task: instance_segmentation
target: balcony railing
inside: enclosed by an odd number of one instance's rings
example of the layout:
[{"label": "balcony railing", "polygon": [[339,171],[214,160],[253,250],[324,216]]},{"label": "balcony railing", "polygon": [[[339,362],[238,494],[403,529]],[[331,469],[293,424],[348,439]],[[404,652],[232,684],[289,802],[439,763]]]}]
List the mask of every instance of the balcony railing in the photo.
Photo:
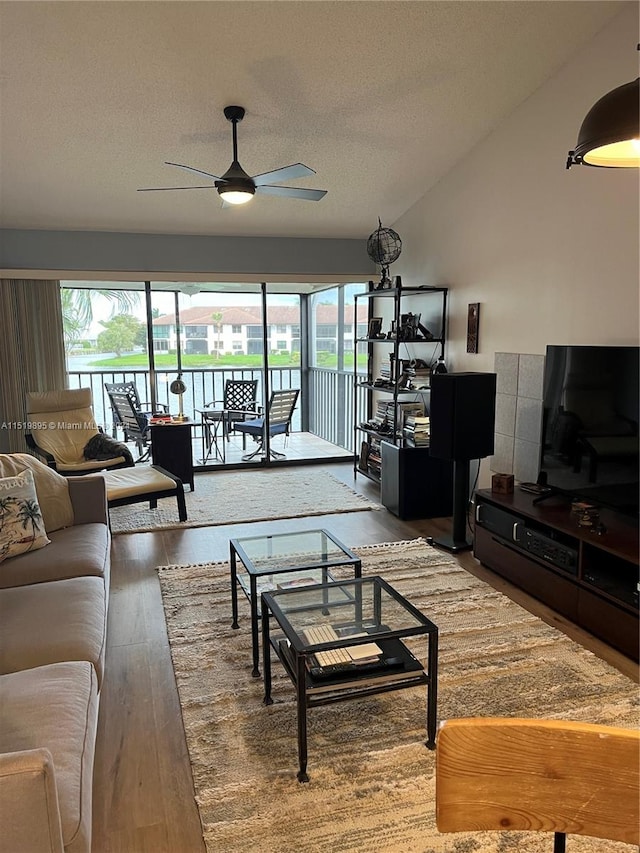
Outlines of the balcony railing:
[{"label": "balcony railing", "polygon": [[[301,432],[301,423],[307,422],[309,432],[344,449],[353,450],[353,372],[311,367],[308,372],[308,395],[302,396],[294,414],[292,425],[292,432]],[[225,382],[230,379],[258,380],[258,400],[263,397],[264,371],[260,369],[220,368],[216,369],[184,369],[181,374],[187,389],[183,397],[183,413],[199,422],[197,410],[214,401],[221,404]],[[148,370],[141,369],[105,370],[84,370],[69,370],[69,388],[90,387],[92,391],[94,411],[97,423],[109,434],[113,434],[113,419],[104,383],[135,382],[142,401],[150,401],[150,375]],[[179,410],[179,399],[168,390],[170,385],[177,375],[177,370],[156,372],[156,402],[166,405],[174,414]],[[269,368],[270,390],[285,390],[302,387],[300,368]]]}]

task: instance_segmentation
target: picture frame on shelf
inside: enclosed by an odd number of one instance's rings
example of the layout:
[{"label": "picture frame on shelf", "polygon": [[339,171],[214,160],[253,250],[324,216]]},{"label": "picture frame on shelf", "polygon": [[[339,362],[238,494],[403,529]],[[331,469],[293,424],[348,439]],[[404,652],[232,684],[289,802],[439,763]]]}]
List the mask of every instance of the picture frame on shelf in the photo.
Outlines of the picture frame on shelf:
[{"label": "picture frame on shelf", "polygon": [[370,339],[381,339],[385,337],[382,333],[383,318],[378,317],[374,317],[369,320],[367,337]]}]

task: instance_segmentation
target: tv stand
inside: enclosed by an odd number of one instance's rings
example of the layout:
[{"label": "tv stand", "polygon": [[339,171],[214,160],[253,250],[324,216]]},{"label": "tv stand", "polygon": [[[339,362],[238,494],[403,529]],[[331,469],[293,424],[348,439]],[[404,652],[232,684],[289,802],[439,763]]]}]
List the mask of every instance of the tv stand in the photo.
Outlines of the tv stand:
[{"label": "tv stand", "polygon": [[541,493],[534,497],[532,501],[533,505],[537,505],[553,497],[563,496],[570,500],[565,494],[565,493],[556,488],[549,486],[545,486],[545,491]]},{"label": "tv stand", "polygon": [[[634,660],[639,660],[638,637],[639,620],[638,601],[638,521],[606,510],[600,511],[604,532],[598,533],[578,526],[566,494],[558,492],[536,497],[517,489],[512,495],[500,495],[487,490],[476,491],[476,508],[474,540],[474,554],[481,563]],[[547,498],[543,506],[538,501],[539,497]]]}]

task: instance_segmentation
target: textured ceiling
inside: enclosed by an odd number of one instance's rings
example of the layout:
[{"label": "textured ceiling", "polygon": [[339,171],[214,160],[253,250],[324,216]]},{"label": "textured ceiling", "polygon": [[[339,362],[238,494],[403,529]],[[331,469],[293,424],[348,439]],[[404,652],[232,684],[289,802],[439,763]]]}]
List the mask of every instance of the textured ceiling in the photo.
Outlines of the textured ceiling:
[{"label": "textured ceiling", "polygon": [[[70,2],[0,2],[1,220],[3,227],[219,235],[364,237],[376,227],[378,215],[390,225],[620,10],[619,2],[441,2],[400,0],[341,2],[215,2]],[[318,174],[291,184],[329,190],[320,203],[261,196],[242,208],[222,209],[215,190],[137,194],[138,187],[202,184],[195,175],[164,165],[165,160],[188,164],[220,175],[231,163],[231,126],[221,113],[226,104],[241,104],[248,112],[238,129],[240,162],[251,175],[301,161]]]}]

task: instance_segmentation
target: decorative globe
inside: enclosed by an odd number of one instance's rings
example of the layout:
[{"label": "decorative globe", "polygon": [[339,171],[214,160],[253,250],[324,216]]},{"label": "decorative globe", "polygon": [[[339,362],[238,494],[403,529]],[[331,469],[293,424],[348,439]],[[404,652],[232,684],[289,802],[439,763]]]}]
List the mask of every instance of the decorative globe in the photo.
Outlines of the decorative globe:
[{"label": "decorative globe", "polygon": [[401,253],[402,243],[400,236],[394,230],[382,226],[379,219],[379,227],[369,237],[367,243],[367,251],[370,258],[376,263],[384,267],[386,267],[397,259]]}]

